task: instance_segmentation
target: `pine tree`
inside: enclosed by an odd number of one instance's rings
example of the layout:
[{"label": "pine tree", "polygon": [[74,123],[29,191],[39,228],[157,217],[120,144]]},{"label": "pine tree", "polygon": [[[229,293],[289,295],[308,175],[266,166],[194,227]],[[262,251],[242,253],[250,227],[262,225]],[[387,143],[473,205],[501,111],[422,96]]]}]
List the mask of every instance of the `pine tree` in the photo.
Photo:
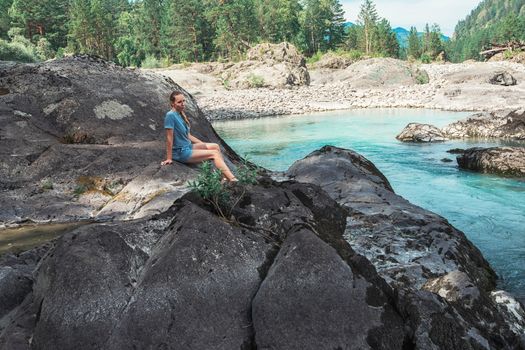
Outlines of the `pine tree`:
[{"label": "pine tree", "polygon": [[444,46],[442,42],[442,36],[440,28],[437,24],[433,24],[429,35],[429,40],[428,49],[430,56],[434,59],[444,50]]},{"label": "pine tree", "polygon": [[391,27],[389,22],[385,19],[381,19],[376,25],[372,38],[372,52],[377,53],[383,56],[394,57],[399,57],[399,44],[397,40],[396,36]]},{"label": "pine tree", "polygon": [[299,18],[299,14],[301,10],[301,6],[298,0],[256,0],[255,5],[256,15],[258,19],[259,31],[261,39],[265,41],[276,43],[284,41],[293,42],[295,41],[300,30]]},{"label": "pine tree", "polygon": [[360,11],[358,17],[358,22],[363,28],[364,50],[367,55],[372,52],[372,39],[373,33],[376,28],[378,20],[379,20],[375,6],[372,0],[365,0],[361,6]]},{"label": "pine tree", "polygon": [[301,33],[303,44],[303,49],[308,56],[320,51],[323,38],[323,30],[324,24],[321,4],[319,0],[304,0],[303,5],[303,9],[300,15]]},{"label": "pine tree", "polygon": [[210,35],[211,29],[205,14],[205,6],[202,0],[172,0],[168,5],[166,22],[163,26],[162,39],[162,47],[165,53],[176,62],[189,61],[198,62],[205,59],[209,56],[213,39]]},{"label": "pine tree", "polygon": [[137,30],[136,34],[142,44],[141,50],[143,51],[142,55],[151,55],[159,59],[161,52],[161,35],[163,18],[167,13],[165,1],[163,0],[143,0],[138,8],[138,13],[139,13]]},{"label": "pine tree", "polygon": [[25,29],[25,36],[35,44],[40,38],[45,37],[51,44],[55,51],[57,48],[66,46],[66,39],[67,27],[63,25],[66,21],[66,14],[68,10],[68,0],[13,0],[9,12],[13,26]]},{"label": "pine tree", "polygon": [[116,40],[118,20],[120,13],[124,10],[127,5],[127,1],[119,0],[71,0],[69,14],[70,18],[69,27],[69,45],[72,50],[85,53],[95,54],[110,60],[116,58],[114,46]]},{"label": "pine tree", "polygon": [[421,55],[421,40],[419,36],[415,27],[411,27],[410,30],[408,38],[408,56],[409,56],[415,59],[419,59]]},{"label": "pine tree", "polygon": [[343,8],[339,0],[329,0],[325,2],[324,7],[326,7],[327,15],[326,23],[328,24],[325,32],[324,39],[326,43],[324,46],[325,49],[335,49],[344,42],[346,34],[345,31],[345,16]]},{"label": "pine tree", "polygon": [[8,38],[7,33],[11,26],[11,17],[9,14],[9,10],[12,4],[13,0],[0,0],[0,39],[6,39]]},{"label": "pine tree", "polygon": [[215,53],[220,57],[240,59],[245,51],[256,41],[257,35],[257,26],[253,25],[258,22],[255,15],[255,8],[253,0],[219,0],[216,4],[215,2],[207,9],[207,18],[215,29],[215,37],[213,42],[216,50]]}]

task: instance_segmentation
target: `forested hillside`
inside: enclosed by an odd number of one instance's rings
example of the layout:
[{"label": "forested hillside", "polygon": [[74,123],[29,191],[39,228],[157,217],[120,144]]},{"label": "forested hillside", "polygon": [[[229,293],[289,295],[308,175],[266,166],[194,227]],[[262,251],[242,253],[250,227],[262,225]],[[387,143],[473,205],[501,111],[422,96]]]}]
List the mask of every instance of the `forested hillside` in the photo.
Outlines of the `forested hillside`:
[{"label": "forested hillside", "polygon": [[455,61],[462,61],[466,59],[478,59],[481,50],[491,44],[499,43],[500,44],[515,40],[525,40],[525,0],[485,0],[478,5],[466,18],[458,23],[455,29],[455,36],[450,49],[450,57]]},{"label": "forested hillside", "polygon": [[[417,59],[421,57],[431,60],[443,50],[438,26],[433,24],[431,33],[428,26],[424,36],[417,39],[413,50],[400,49],[389,21],[378,14],[372,0],[363,0],[358,15],[358,22],[350,27],[345,27],[345,15],[340,0],[0,0],[0,60],[11,60],[29,62],[58,57],[68,54],[81,53],[95,54],[124,66],[156,67],[183,62],[198,62],[214,60],[241,60],[248,48],[262,42],[278,43],[284,41],[292,42],[304,55],[314,60],[327,51],[333,51],[356,58],[363,57],[406,57],[407,53]],[[346,14],[347,17],[357,14]]]}]

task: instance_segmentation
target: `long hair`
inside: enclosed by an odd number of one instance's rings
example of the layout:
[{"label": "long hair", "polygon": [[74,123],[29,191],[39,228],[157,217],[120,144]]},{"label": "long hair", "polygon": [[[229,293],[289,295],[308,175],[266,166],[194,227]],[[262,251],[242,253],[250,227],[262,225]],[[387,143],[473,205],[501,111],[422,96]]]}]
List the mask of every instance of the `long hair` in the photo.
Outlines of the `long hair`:
[{"label": "long hair", "polygon": [[[169,100],[170,98],[170,105],[172,105],[175,100],[175,97],[178,95],[183,95],[183,93],[179,91],[173,91],[170,95]],[[190,127],[190,124],[189,120],[186,115],[184,111],[183,111],[179,114],[181,114],[188,127]]]}]

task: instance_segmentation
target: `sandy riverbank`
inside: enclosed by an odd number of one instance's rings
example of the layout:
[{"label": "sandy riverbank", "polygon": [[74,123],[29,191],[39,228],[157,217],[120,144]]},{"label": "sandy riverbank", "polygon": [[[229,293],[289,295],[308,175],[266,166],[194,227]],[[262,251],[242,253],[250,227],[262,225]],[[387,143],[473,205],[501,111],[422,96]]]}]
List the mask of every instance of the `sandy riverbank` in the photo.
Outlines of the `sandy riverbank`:
[{"label": "sandy riverbank", "polygon": [[[227,119],[241,119],[275,115],[298,114],[320,111],[357,108],[426,108],[459,111],[491,111],[523,108],[525,104],[525,65],[511,62],[469,62],[458,64],[425,64],[418,68],[428,73],[429,83],[422,84],[393,83],[385,79],[396,62],[386,60],[382,66],[361,64],[356,68],[352,65],[345,69],[335,69],[310,70],[311,85],[285,89],[270,89],[266,88],[235,90],[227,90],[216,76],[204,74],[192,69],[160,70],[158,72],[171,78],[192,93],[207,116],[210,120]],[[506,71],[517,79],[517,84],[513,86],[492,85],[487,81],[497,73]]]}]

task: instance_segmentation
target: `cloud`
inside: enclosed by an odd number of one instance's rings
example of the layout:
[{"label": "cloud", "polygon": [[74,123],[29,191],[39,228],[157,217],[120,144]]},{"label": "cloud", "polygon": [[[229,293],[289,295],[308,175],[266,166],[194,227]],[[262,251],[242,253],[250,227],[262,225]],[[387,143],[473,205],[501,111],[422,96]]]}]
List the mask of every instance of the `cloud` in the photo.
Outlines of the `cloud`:
[{"label": "cloud", "polygon": [[[379,16],[385,18],[390,21],[392,27],[403,27],[408,29],[412,26],[416,26],[418,31],[422,31],[426,23],[432,24],[436,23],[440,26],[443,33],[449,36],[453,34],[454,28],[458,21],[464,19],[480,2],[480,0],[386,0],[376,0],[374,2]],[[353,22],[357,21],[358,13],[363,0],[341,0],[345,13],[346,19]]]}]

